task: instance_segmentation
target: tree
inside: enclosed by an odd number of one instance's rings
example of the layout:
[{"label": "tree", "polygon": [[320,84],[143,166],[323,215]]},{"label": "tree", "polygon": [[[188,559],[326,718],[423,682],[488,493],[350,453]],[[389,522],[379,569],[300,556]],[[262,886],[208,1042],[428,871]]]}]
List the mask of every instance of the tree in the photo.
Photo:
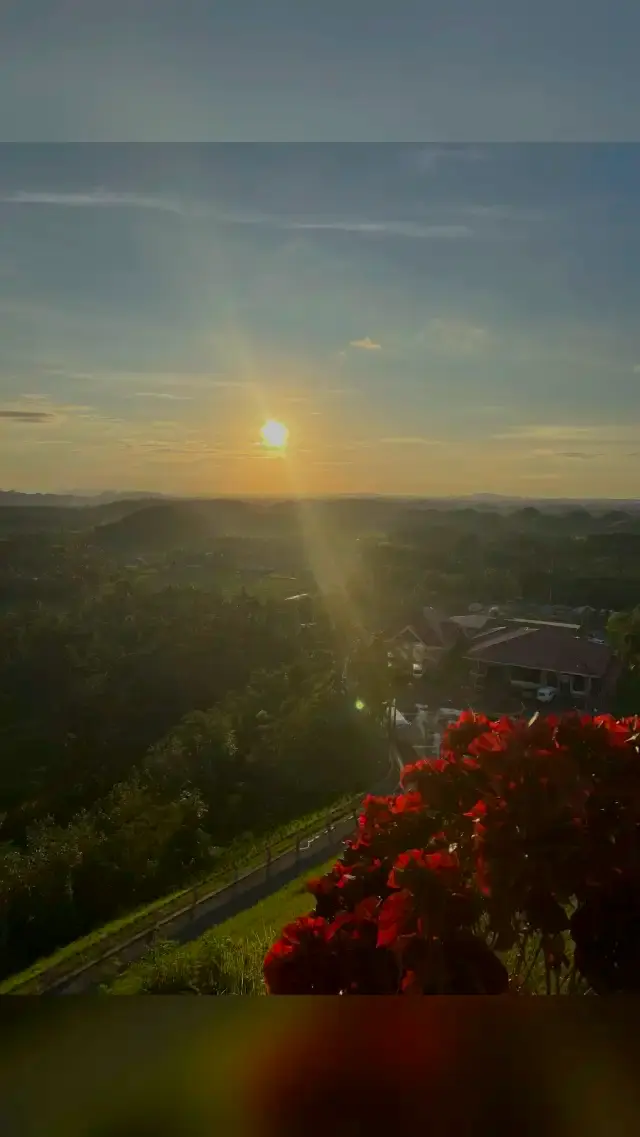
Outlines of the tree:
[{"label": "tree", "polygon": [[390,673],[387,643],[380,633],[369,638],[362,639],[357,643],[349,659],[349,680],[351,689],[355,692],[358,698],[377,722],[382,722],[394,693],[393,686],[394,680]]},{"label": "tree", "polygon": [[635,669],[640,662],[640,604],[630,611],[614,612],[609,619],[607,626],[607,633],[611,642],[623,663],[631,669]]}]

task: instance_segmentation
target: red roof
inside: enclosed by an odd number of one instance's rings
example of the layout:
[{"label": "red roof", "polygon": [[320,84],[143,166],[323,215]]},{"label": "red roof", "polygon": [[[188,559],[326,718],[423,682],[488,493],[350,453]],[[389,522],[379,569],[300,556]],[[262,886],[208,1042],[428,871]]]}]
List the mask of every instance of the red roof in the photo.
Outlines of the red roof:
[{"label": "red roof", "polygon": [[470,660],[490,664],[519,667],[535,670],[545,670],[562,674],[601,678],[608,671],[613,659],[612,650],[606,645],[592,642],[565,629],[542,626],[534,626],[515,629],[503,630],[501,634],[489,635],[469,649],[466,656]]}]

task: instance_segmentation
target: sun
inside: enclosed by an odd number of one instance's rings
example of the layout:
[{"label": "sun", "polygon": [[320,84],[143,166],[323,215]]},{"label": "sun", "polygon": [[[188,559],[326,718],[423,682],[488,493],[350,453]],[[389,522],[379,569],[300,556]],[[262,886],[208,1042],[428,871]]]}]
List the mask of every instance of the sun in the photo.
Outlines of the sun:
[{"label": "sun", "polygon": [[271,419],[264,423],[260,430],[260,434],[264,444],[275,449],[285,449],[289,435],[288,429],[284,423]]}]

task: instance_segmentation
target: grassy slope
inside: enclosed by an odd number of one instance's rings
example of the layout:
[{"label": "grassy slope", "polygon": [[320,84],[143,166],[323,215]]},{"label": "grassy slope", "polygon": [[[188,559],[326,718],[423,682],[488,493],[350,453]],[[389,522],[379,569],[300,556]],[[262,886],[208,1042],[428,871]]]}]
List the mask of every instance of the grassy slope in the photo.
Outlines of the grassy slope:
[{"label": "grassy slope", "polygon": [[221,887],[233,880],[234,874],[231,864],[244,871],[263,863],[266,845],[272,844],[274,856],[281,850],[280,844],[285,845],[297,833],[322,827],[328,815],[338,811],[353,800],[360,800],[360,794],[357,799],[342,798],[328,806],[282,826],[257,841],[240,841],[225,852],[224,861],[216,872],[190,883],[189,887],[178,890],[96,929],[81,939],[64,946],[52,955],[37,961],[27,969],[0,982],[0,994],[23,993],[20,988],[63,968],[70,972],[95,959],[112,946],[112,938],[117,937],[123,941],[135,935],[146,927],[152,927],[157,919],[181,908],[190,896],[195,883],[201,893]]},{"label": "grassy slope", "polygon": [[[305,890],[305,884],[311,875],[318,876],[328,872],[336,860],[335,856],[311,872],[307,872],[271,896],[187,944],[163,943],[102,989],[104,993],[117,995],[166,994],[265,995],[262,977],[262,963],[265,955],[285,924],[313,909],[313,899]],[[523,993],[544,996],[546,989],[544,964],[535,944],[527,946],[524,962],[519,959],[516,950],[500,955],[512,978],[519,973],[527,978]],[[568,956],[573,955],[568,937],[566,943]],[[564,987],[562,994],[569,994],[571,989]],[[576,993],[584,993],[583,987],[578,986]]]},{"label": "grassy slope", "polygon": [[237,994],[241,995],[264,994],[262,979],[262,959],[284,925],[313,908],[314,900],[305,890],[305,883],[310,877],[324,874],[336,861],[335,855],[326,864],[306,873],[285,887],[190,943],[183,945],[172,943],[160,945],[116,979],[106,990],[111,994],[127,995],[149,993]]}]

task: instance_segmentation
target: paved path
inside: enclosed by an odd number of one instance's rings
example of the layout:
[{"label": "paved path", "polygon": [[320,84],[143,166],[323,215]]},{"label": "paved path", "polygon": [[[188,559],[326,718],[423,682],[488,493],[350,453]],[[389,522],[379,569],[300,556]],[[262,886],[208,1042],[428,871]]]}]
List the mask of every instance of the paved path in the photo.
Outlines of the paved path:
[{"label": "paved path", "polygon": [[[150,948],[158,932],[162,939],[185,943],[197,938],[206,931],[254,905],[309,870],[329,859],[332,854],[339,855],[343,842],[354,832],[354,817],[349,817],[334,824],[330,833],[323,831],[301,842],[299,853],[292,849],[273,859],[270,865],[264,864],[239,878],[237,882],[196,903],[191,909],[178,913],[158,929],[147,930],[111,952],[106,956],[72,975],[67,975],[49,987],[45,993],[55,995],[78,994],[94,990],[102,983],[112,978],[130,964],[142,957]],[[391,754],[389,771],[383,782],[371,792],[388,793],[396,791],[398,777],[398,765],[396,757]]]},{"label": "paved path", "polygon": [[[311,840],[303,842],[298,858],[294,849],[272,860],[271,866],[262,865],[214,895],[199,902],[189,911],[180,913],[158,929],[160,938],[185,943],[197,938],[205,932],[242,911],[247,909],[314,867],[324,862],[334,853],[338,855],[343,841],[354,831],[353,817],[334,825],[332,833],[321,833]],[[64,978],[47,992],[55,995],[78,994],[90,991],[118,973],[127,965],[142,957],[149,949],[157,933],[153,930],[141,935],[76,975]]]}]

